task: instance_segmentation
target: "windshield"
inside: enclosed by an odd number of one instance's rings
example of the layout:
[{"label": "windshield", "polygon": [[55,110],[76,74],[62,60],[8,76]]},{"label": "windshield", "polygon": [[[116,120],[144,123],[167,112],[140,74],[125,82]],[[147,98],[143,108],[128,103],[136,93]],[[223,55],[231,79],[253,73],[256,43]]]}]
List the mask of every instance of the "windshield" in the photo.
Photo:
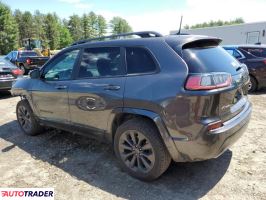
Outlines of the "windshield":
[{"label": "windshield", "polygon": [[38,56],[36,52],[19,52],[19,57],[25,57]]}]

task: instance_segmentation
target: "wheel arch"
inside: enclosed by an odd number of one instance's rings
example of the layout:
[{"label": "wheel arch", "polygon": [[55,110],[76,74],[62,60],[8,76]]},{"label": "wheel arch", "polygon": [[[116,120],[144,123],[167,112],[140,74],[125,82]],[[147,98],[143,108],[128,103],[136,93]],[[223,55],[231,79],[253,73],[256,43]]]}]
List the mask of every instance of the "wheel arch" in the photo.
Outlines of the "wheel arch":
[{"label": "wheel arch", "polygon": [[259,87],[259,82],[256,76],[255,75],[250,73],[249,75],[250,77],[251,75],[252,79],[253,77],[256,82],[258,87]]},{"label": "wheel arch", "polygon": [[135,118],[140,118],[145,119],[149,121],[154,124],[158,131],[162,140],[166,147],[171,157],[175,160],[179,155],[174,143],[174,142],[167,129],[163,121],[159,115],[157,113],[147,110],[135,108],[120,108],[122,109],[117,109],[113,111],[110,118],[108,122],[108,128],[106,136],[108,141],[112,144],[113,144],[115,134],[118,127],[126,121]]}]

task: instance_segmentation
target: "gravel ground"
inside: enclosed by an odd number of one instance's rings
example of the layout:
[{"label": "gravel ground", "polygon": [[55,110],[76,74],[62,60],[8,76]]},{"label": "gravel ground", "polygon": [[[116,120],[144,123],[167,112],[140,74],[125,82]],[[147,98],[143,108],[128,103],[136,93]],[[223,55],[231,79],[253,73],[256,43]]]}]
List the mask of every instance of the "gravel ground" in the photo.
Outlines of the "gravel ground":
[{"label": "gravel ground", "polygon": [[97,141],[69,133],[52,130],[36,137],[25,136],[18,126],[15,115],[15,107],[19,97],[12,97],[7,93],[0,93],[0,187],[55,187],[55,199],[164,199],[242,199],[266,199],[266,89],[256,94],[250,95],[250,99],[253,104],[253,115],[247,131],[244,135],[232,148],[216,159],[194,163],[172,163],[170,167],[160,179],[151,183],[142,182],[132,178],[120,169],[110,147]]}]

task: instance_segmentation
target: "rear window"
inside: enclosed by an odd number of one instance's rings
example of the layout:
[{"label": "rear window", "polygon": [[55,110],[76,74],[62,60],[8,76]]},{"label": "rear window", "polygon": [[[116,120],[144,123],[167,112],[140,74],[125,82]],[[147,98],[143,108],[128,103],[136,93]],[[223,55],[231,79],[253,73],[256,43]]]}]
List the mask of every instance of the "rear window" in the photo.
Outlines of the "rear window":
[{"label": "rear window", "polygon": [[240,48],[258,57],[266,57],[266,48]]},{"label": "rear window", "polygon": [[195,48],[185,49],[183,51],[183,58],[186,62],[188,66],[190,74],[191,73],[198,73],[217,72],[225,72],[233,74],[236,74],[236,70],[239,66],[240,64],[235,58],[231,56],[222,48],[218,46],[216,47]]},{"label": "rear window", "polygon": [[127,72],[128,74],[145,73],[154,72],[156,69],[156,65],[151,55],[146,49],[137,47],[135,49],[135,47],[133,48],[126,48],[126,54],[127,68]]},{"label": "rear window", "polygon": [[19,52],[19,57],[26,57],[37,56],[37,53],[35,52]]}]

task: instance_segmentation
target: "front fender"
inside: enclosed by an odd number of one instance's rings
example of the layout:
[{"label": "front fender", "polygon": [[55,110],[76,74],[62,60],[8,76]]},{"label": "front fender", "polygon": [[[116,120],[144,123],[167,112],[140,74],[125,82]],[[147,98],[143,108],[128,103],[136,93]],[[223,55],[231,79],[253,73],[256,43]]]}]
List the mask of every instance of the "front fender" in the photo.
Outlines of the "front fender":
[{"label": "front fender", "polygon": [[38,113],[38,112],[32,100],[31,90],[33,82],[32,84],[32,79],[26,77],[22,77],[24,78],[19,78],[14,82],[12,86],[11,91],[12,96],[21,96],[23,98],[27,99],[32,109],[35,114]]},{"label": "front fender", "polygon": [[11,93],[14,96],[27,96],[29,95],[28,92],[31,88],[30,78],[19,78],[12,84]]}]

